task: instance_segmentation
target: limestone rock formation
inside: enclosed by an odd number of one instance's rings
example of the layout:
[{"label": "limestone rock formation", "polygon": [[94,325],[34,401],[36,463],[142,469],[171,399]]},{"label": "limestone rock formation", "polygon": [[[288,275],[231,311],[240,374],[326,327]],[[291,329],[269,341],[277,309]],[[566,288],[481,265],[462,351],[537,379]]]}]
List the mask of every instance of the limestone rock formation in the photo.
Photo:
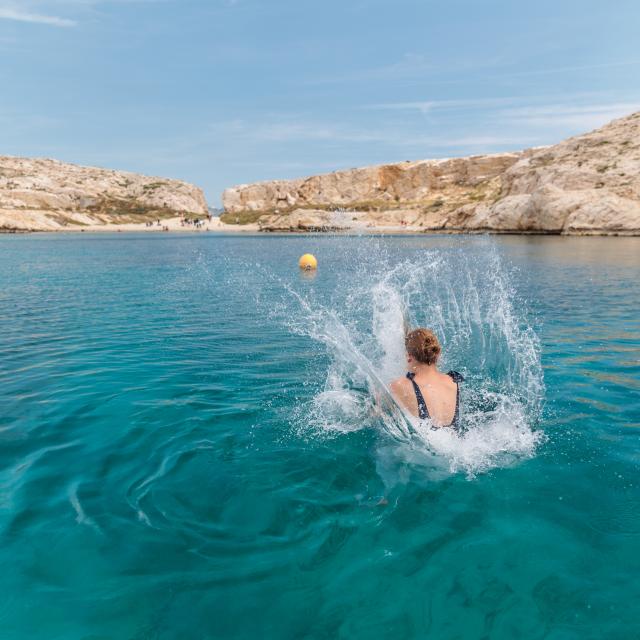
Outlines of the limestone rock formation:
[{"label": "limestone rock formation", "polygon": [[336,220],[331,212],[321,210],[297,209],[290,213],[267,216],[259,221],[259,227],[261,231],[280,232],[333,231],[338,231],[348,229],[348,225],[341,224]]},{"label": "limestone rock formation", "polygon": [[225,190],[222,203],[226,212],[233,213],[247,211],[285,211],[303,207],[343,207],[355,209],[362,208],[392,208],[401,204],[428,203],[430,199],[442,192],[460,195],[466,191],[478,189],[484,190],[486,186],[520,158],[522,154],[507,153],[501,154],[439,160],[427,160],[354,169],[289,181],[275,181],[243,185]]},{"label": "limestone rock formation", "polygon": [[182,181],[148,177],[132,173],[80,166],[47,159],[34,159],[0,156],[0,230],[54,230],[79,228],[85,225],[108,224],[116,222],[142,221],[152,217],[164,218],[181,213],[207,214],[207,204],[201,189]]},{"label": "limestone rock formation", "polygon": [[596,131],[572,138],[553,146],[528,150],[518,153],[404,163],[344,171],[297,180],[268,182],[240,186],[224,191],[223,203],[227,212],[251,212],[265,231],[273,225],[286,226],[285,217],[295,209],[314,208],[316,213],[307,213],[307,227],[335,227],[336,215],[346,212],[353,223],[346,226],[384,227],[400,225],[410,230],[424,230],[511,233],[609,234],[640,235],[640,112],[612,122]]},{"label": "limestone rock formation", "polygon": [[502,178],[501,199],[492,205],[477,208],[466,222],[466,226],[494,230],[552,231],[566,233],[640,233],[640,112],[619,119],[593,132],[572,138],[522,159],[505,172]]}]

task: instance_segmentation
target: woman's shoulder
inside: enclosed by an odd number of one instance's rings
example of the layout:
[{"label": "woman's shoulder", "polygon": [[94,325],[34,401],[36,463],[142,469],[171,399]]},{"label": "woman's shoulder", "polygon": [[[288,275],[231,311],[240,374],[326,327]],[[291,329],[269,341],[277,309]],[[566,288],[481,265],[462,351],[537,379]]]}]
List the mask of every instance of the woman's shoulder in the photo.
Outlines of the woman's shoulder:
[{"label": "woman's shoulder", "polygon": [[392,380],[389,384],[390,388],[395,391],[399,391],[405,389],[410,383],[409,379],[403,376]]},{"label": "woman's shoulder", "polygon": [[393,395],[397,397],[406,398],[410,396],[413,392],[412,386],[410,380],[405,377],[400,377],[390,382],[389,387]]},{"label": "woman's shoulder", "polygon": [[448,376],[456,383],[464,382],[465,378],[462,374],[456,371],[450,370],[452,371],[448,371],[446,375]]}]

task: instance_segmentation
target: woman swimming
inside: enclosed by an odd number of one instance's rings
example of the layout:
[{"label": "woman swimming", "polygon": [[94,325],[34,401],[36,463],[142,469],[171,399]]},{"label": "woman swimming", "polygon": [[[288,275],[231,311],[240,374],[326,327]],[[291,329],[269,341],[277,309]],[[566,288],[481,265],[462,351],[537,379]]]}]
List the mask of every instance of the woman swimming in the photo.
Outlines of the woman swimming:
[{"label": "woman swimming", "polygon": [[398,403],[413,415],[423,420],[430,420],[433,429],[444,427],[459,428],[459,384],[464,379],[462,375],[454,371],[443,374],[436,368],[441,351],[440,343],[432,330],[419,328],[407,333],[405,343],[409,371],[404,378],[399,378],[390,384],[391,391]]}]

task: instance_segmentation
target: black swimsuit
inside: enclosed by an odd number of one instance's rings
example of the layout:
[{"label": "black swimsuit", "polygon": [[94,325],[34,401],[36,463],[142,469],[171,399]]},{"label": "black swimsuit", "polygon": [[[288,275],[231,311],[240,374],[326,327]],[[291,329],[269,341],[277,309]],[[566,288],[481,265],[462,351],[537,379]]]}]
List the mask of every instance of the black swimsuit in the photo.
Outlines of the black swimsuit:
[{"label": "black swimsuit", "polygon": [[[423,420],[426,419],[430,419],[430,415],[427,406],[426,402],[418,385],[415,381],[415,373],[409,372],[405,375],[411,382],[414,388],[418,407],[418,417]],[[456,404],[453,419],[449,425],[442,425],[445,427],[452,427],[457,430],[459,427],[459,404],[460,390],[459,383],[464,381],[464,377],[459,373],[454,371],[450,371],[446,374],[451,377],[456,384]],[[431,429],[436,429],[440,427],[434,427]]]}]

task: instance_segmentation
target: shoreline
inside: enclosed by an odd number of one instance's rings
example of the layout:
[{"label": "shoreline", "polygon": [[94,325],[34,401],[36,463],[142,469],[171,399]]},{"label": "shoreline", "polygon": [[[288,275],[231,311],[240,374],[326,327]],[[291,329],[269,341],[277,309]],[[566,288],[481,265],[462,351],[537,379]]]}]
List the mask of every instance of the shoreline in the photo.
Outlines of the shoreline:
[{"label": "shoreline", "polygon": [[[225,225],[217,217],[210,221],[203,221],[203,225],[200,229],[190,225],[183,225],[181,216],[171,218],[161,219],[160,224],[155,223],[149,227],[145,222],[137,223],[131,223],[92,225],[70,225],[52,228],[14,229],[0,229],[0,234],[15,235],[38,233],[50,234],[109,233],[127,232],[144,233],[178,233],[226,232],[228,227],[234,227],[238,225]],[[245,231],[258,231],[257,225],[243,225],[249,228]]]},{"label": "shoreline", "polygon": [[133,223],[67,226],[56,228],[30,229],[0,229],[0,235],[51,234],[69,234],[142,233],[160,234],[165,233],[193,234],[206,233],[237,235],[259,235],[263,236],[274,235],[333,235],[356,236],[370,235],[391,236],[452,235],[501,235],[579,237],[640,237],[640,230],[590,230],[566,232],[559,231],[531,230],[461,229],[431,229],[413,225],[372,225],[356,224],[341,228],[262,229],[257,223],[244,224],[225,224],[216,217],[208,221],[203,221],[202,227],[196,228],[190,225],[185,226],[181,224],[182,218],[175,217],[162,220],[160,226],[156,223],[149,227],[144,223]]},{"label": "shoreline", "polygon": [[129,234],[169,234],[240,235],[268,237],[297,236],[339,236],[350,237],[373,236],[406,237],[435,236],[528,236],[567,238],[587,237],[602,238],[640,238],[640,232],[619,231],[567,233],[545,231],[475,230],[411,229],[402,228],[356,229],[333,230],[265,231],[256,228],[246,228],[250,225],[228,225],[199,229],[170,228],[165,230],[161,229],[138,228],[134,225],[105,225],[100,227],[56,230],[0,230],[0,236],[18,235],[22,236],[29,235],[98,235],[124,233]]}]

